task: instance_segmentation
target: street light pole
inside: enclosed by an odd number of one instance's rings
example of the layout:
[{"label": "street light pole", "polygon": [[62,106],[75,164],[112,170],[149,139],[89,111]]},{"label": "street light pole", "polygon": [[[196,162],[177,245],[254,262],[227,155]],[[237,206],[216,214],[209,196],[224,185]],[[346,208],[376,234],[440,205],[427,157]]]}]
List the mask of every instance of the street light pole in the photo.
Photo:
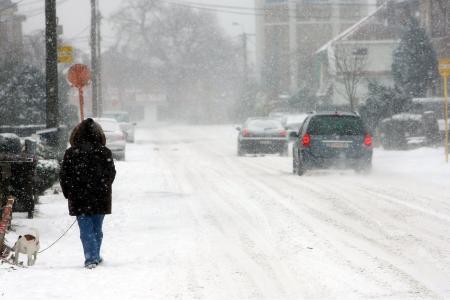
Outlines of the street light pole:
[{"label": "street light pole", "polygon": [[55,128],[59,126],[59,115],[58,92],[58,84],[57,39],[57,28],[56,5],[56,0],[45,0],[46,39],[46,128]]}]

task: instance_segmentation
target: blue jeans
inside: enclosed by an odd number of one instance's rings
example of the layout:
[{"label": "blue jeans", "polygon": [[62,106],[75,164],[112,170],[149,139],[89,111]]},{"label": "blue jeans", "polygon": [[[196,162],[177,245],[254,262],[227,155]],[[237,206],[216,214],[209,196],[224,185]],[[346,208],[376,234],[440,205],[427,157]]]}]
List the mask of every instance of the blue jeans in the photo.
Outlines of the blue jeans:
[{"label": "blue jeans", "polygon": [[80,237],[83,247],[85,259],[85,266],[93,263],[99,263],[101,259],[100,256],[100,250],[102,242],[103,237],[102,226],[105,215],[99,215],[87,216],[77,216],[77,219],[80,230]]}]

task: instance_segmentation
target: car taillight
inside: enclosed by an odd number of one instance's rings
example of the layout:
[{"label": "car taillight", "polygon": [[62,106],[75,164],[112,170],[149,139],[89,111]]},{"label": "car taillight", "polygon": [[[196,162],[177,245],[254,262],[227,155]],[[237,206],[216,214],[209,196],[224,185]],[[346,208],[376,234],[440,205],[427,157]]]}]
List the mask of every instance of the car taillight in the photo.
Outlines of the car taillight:
[{"label": "car taillight", "polygon": [[310,147],[311,143],[311,138],[309,134],[308,133],[304,135],[302,139],[302,145],[305,147]]},{"label": "car taillight", "polygon": [[113,140],[123,140],[125,139],[125,135],[122,132],[118,132],[113,135]]},{"label": "car taillight", "polygon": [[288,131],[284,130],[280,132],[280,136],[283,137],[287,137],[287,132]]},{"label": "car taillight", "polygon": [[249,130],[245,128],[244,130],[243,128],[242,135],[245,137],[249,137],[250,135]]},{"label": "car taillight", "polygon": [[364,145],[368,147],[372,146],[372,136],[368,134],[366,134],[364,140]]}]

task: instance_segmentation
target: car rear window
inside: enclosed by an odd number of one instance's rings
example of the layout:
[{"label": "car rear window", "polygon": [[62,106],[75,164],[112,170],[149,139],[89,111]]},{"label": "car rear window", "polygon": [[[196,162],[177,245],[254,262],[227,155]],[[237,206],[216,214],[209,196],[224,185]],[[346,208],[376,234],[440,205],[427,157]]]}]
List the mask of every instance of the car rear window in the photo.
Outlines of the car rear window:
[{"label": "car rear window", "polygon": [[312,135],[364,135],[364,128],[362,122],[360,118],[351,116],[346,116],[332,115],[330,116],[320,116],[312,118],[308,127],[308,133]]},{"label": "car rear window", "polygon": [[120,129],[120,128],[117,122],[112,120],[96,120],[101,126],[104,131],[106,132],[110,132],[119,131]]},{"label": "car rear window", "polygon": [[250,129],[268,130],[271,129],[282,129],[283,127],[280,121],[272,120],[252,120],[247,122],[247,126],[246,127]]},{"label": "car rear window", "polygon": [[107,112],[106,114],[105,112],[103,116],[106,118],[112,118],[118,121],[119,122],[129,122],[129,119],[128,114],[124,113],[111,113]]}]

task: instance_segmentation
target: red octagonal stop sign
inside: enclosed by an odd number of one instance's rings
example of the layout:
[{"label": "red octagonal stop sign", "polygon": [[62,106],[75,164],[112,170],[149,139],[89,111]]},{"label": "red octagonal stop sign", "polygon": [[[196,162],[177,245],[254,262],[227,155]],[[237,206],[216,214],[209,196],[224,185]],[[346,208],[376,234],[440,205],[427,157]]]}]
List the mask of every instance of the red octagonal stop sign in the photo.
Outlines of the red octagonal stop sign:
[{"label": "red octagonal stop sign", "polygon": [[86,65],[80,64],[75,64],[69,69],[68,78],[69,82],[74,86],[80,89],[81,88],[87,85],[91,79],[91,73],[89,69]]},{"label": "red octagonal stop sign", "polygon": [[68,78],[69,82],[75,87],[78,88],[79,92],[80,112],[80,116],[82,122],[84,119],[84,104],[83,87],[87,85],[91,79],[91,73],[89,69],[86,65],[80,64],[75,64],[69,69]]}]

